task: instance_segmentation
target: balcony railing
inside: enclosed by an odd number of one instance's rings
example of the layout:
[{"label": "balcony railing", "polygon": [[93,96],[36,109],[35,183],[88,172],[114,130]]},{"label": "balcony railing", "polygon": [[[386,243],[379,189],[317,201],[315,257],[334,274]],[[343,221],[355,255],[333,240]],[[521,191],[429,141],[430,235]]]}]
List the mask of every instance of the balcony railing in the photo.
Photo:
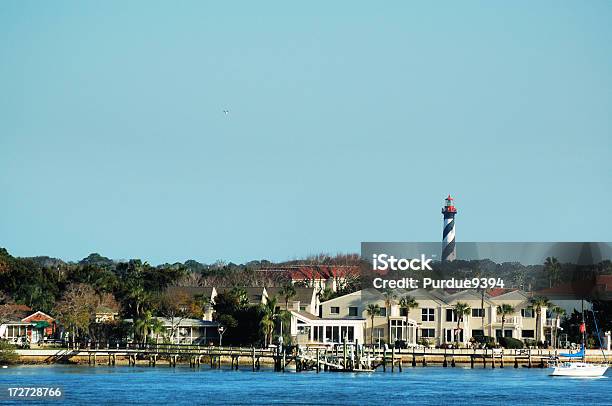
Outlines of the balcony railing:
[{"label": "balcony railing", "polygon": [[[514,316],[506,316],[505,319],[505,324],[508,325],[518,324],[518,317]],[[502,324],[502,316],[496,316],[496,323]]]}]

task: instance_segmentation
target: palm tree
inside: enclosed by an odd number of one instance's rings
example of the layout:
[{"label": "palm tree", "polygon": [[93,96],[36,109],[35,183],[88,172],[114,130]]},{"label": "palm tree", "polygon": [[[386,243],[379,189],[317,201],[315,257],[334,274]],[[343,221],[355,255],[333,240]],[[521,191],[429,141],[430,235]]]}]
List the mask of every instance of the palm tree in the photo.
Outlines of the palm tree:
[{"label": "palm tree", "polygon": [[279,292],[280,296],[284,298],[285,304],[285,310],[289,311],[288,304],[289,300],[290,300],[297,295],[297,293],[296,289],[293,284],[289,283],[285,285],[279,290]]},{"label": "palm tree", "polygon": [[418,307],[418,302],[412,296],[408,295],[406,295],[400,299],[399,304],[400,308],[405,309],[406,309],[405,324],[406,330],[406,338],[405,336],[406,342],[408,339],[408,326],[409,314],[410,310]]},{"label": "palm tree", "polygon": [[153,319],[152,315],[150,311],[146,311],[142,316],[134,321],[133,328],[134,328],[135,338],[143,344],[146,343],[146,339],[150,331],[150,329]]},{"label": "palm tree", "polygon": [[395,292],[389,289],[386,289],[383,293],[385,305],[387,322],[387,336],[389,341],[389,345],[391,342],[391,336],[390,319],[391,307],[397,298],[397,296]]},{"label": "palm tree", "polygon": [[544,267],[545,271],[549,274],[549,286],[551,289],[554,281],[555,283],[558,279],[559,273],[561,266],[557,258],[553,257],[547,257],[545,260]]},{"label": "palm tree", "polygon": [[458,338],[459,336],[460,324],[463,320],[465,315],[466,317],[471,311],[471,309],[467,303],[459,302],[457,302],[453,307],[453,309],[457,318],[457,327],[455,335],[455,338],[456,342],[459,342]]},{"label": "palm tree", "polygon": [[266,303],[261,305],[261,310],[263,314],[260,322],[260,326],[264,335],[264,342],[267,344],[272,344],[273,332],[274,332],[275,320],[280,317],[279,309],[277,307],[277,301],[276,297],[272,297],[267,299]]},{"label": "palm tree", "polygon": [[281,324],[281,336],[283,333],[283,325],[286,320],[290,320],[290,313],[288,305],[289,300],[290,300],[297,295],[297,291],[293,284],[289,283],[282,287],[279,291],[279,293],[283,298],[285,302],[285,313],[280,322]]},{"label": "palm tree", "polygon": [[506,316],[513,314],[515,312],[515,308],[509,304],[502,304],[497,307],[497,315],[501,315],[502,321],[501,323],[502,337],[504,337],[504,329],[506,320]]},{"label": "palm tree", "polygon": [[543,342],[540,332],[541,326],[541,320],[542,308],[548,308],[552,305],[549,299],[545,297],[533,297],[530,301],[531,306],[536,312],[536,339],[538,343]]},{"label": "palm tree", "polygon": [[164,333],[165,329],[165,328],[162,321],[157,318],[152,318],[152,319],[149,325],[150,332],[155,334],[155,340],[156,344],[158,343],[159,333]]},{"label": "palm tree", "polygon": [[372,303],[367,306],[366,310],[371,319],[371,333],[370,331],[371,345],[375,344],[374,343],[373,339],[374,321],[374,317],[380,315],[381,313],[381,309],[379,305],[377,304],[372,304]]},{"label": "palm tree", "polygon": [[557,325],[558,327],[560,317],[566,314],[566,310],[559,306],[555,306],[551,308],[551,312],[555,315],[555,322],[553,328],[552,340],[553,342],[553,348],[556,348],[557,344]]}]

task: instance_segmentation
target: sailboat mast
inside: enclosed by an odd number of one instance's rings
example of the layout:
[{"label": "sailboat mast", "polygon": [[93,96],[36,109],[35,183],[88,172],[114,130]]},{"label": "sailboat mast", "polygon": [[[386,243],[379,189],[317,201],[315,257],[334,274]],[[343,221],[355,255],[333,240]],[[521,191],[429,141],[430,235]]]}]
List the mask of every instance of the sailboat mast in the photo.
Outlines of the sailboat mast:
[{"label": "sailboat mast", "polygon": [[585,345],[586,339],[586,325],[585,321],[584,304],[584,300],[582,297],[581,301],[582,317],[582,324],[580,328],[580,329],[582,333],[582,361],[585,362],[586,358],[586,349]]}]

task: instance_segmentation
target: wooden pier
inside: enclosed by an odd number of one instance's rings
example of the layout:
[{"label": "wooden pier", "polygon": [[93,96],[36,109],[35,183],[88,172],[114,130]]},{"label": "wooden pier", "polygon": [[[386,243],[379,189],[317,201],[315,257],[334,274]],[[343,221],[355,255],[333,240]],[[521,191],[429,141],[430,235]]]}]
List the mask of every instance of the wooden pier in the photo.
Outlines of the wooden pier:
[{"label": "wooden pier", "polygon": [[[343,343],[334,345],[305,345],[301,346],[260,348],[250,347],[220,347],[180,344],[158,344],[114,346],[63,349],[16,350],[23,360],[36,359],[49,363],[64,362],[74,360],[94,365],[104,364],[114,366],[121,361],[131,366],[141,365],[153,367],[160,365],[175,367],[180,364],[187,364],[192,368],[200,368],[206,365],[215,369],[227,365],[233,370],[244,368],[259,371],[262,365],[270,365],[277,371],[282,372],[289,368],[298,371],[370,372],[380,370],[387,372],[402,372],[405,367],[425,367],[433,365],[445,367],[496,368],[512,367],[541,368],[545,367],[550,359],[558,355],[556,350],[515,350],[489,349],[483,350],[461,349],[419,349],[415,348],[399,350],[363,347],[357,343]],[[587,361],[592,362],[601,361],[594,350],[592,354],[587,354]]]}]

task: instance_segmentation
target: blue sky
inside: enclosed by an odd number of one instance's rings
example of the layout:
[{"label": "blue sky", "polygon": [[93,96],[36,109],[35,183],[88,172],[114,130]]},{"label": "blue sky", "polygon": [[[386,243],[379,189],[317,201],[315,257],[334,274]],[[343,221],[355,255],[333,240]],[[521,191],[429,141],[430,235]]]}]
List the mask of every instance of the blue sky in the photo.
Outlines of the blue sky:
[{"label": "blue sky", "polygon": [[474,2],[294,2],[146,1],[66,2],[2,1],[0,9],[0,244],[18,256],[49,255],[75,261],[94,251],[116,259],[139,257],[155,263],[193,258],[201,261],[267,259],[282,260],[322,252],[358,252],[361,241],[440,241],[442,200],[449,192],[457,196],[457,241],[612,241],[612,159],[612,1]]}]

